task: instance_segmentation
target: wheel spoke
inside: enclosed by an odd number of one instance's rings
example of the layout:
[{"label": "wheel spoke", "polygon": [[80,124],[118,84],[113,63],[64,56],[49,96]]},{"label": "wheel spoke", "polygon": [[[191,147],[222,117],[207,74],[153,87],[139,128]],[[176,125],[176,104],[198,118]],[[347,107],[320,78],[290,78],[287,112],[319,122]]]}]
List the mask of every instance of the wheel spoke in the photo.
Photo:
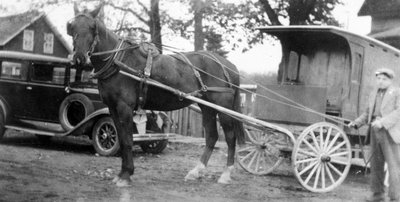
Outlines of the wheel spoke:
[{"label": "wheel spoke", "polygon": [[322,189],[325,189],[326,184],[325,183],[325,164],[323,163],[321,167],[321,185]]},{"label": "wheel spoke", "polygon": [[336,133],[333,139],[327,148],[326,151],[329,151],[334,144],[335,144],[337,139],[338,139],[340,135],[339,131],[338,133]]},{"label": "wheel spoke", "polygon": [[259,166],[258,164],[259,168],[263,168],[263,169],[267,168],[267,164],[266,164],[264,151],[263,151],[259,153],[261,154],[260,155]]},{"label": "wheel spoke", "polygon": [[349,163],[342,161],[341,161],[338,159],[336,159],[332,158],[331,161],[333,163],[344,165],[347,165]]},{"label": "wheel spoke", "polygon": [[335,182],[334,178],[327,164],[324,164],[325,170],[326,170],[332,184],[336,183]]},{"label": "wheel spoke", "polygon": [[303,139],[302,138],[302,142],[303,142],[311,149],[312,149],[315,154],[318,154],[317,150],[315,150],[317,149],[313,147],[307,140]]},{"label": "wheel spoke", "polygon": [[334,147],[333,149],[329,150],[328,154],[326,155],[330,155],[341,147],[347,143],[344,141]]},{"label": "wheel spoke", "polygon": [[343,152],[335,153],[328,155],[331,157],[343,156],[346,155],[346,157],[349,153],[346,151]]},{"label": "wheel spoke", "polygon": [[322,168],[321,163],[319,163],[318,166],[316,176],[314,183],[314,186],[313,186],[315,190],[317,188],[320,175],[321,171],[321,166]]},{"label": "wheel spoke", "polygon": [[343,174],[343,173],[338,170],[334,165],[329,162],[328,161],[328,166],[340,176],[344,175]]},{"label": "wheel spoke", "polygon": [[248,168],[251,168],[251,165],[253,165],[255,159],[259,156],[259,153],[256,149],[255,154],[255,156],[254,154],[248,165]]},{"label": "wheel spoke", "polygon": [[324,151],[324,147],[326,146],[324,146],[323,131],[323,126],[321,126],[320,129],[320,145],[321,151]]},{"label": "wheel spoke", "polygon": [[327,148],[330,137],[333,129],[332,127],[329,127],[327,134],[327,136],[325,140],[324,146],[323,150],[324,149],[325,152],[328,148]]},{"label": "wheel spoke", "polygon": [[246,151],[253,149],[254,149],[254,146],[250,146],[248,147],[242,148],[237,151],[238,153]]},{"label": "wheel spoke", "polygon": [[240,159],[244,164],[244,161],[256,152],[256,149],[254,148],[255,149],[250,152],[245,156],[241,159]]},{"label": "wheel spoke", "polygon": [[318,142],[315,135],[313,131],[311,129],[310,134],[311,132],[311,136],[313,140],[314,144],[318,151],[321,151],[321,148],[319,147]]},{"label": "wheel spoke", "polygon": [[300,176],[309,170],[319,162],[317,161],[316,161],[312,163],[305,168],[300,172],[299,173]]},{"label": "wheel spoke", "polygon": [[306,151],[300,148],[299,147],[298,153],[301,153],[308,156],[314,157],[318,156],[316,154]]},{"label": "wheel spoke", "polygon": [[255,172],[258,172],[259,168],[260,159],[262,152],[258,152],[257,159],[256,158],[256,163]]},{"label": "wheel spoke", "polygon": [[308,184],[309,181],[314,174],[317,169],[319,166],[319,162],[317,162],[317,163],[313,168],[304,182],[306,183],[304,184]]},{"label": "wheel spoke", "polygon": [[295,164],[295,165],[300,164],[307,163],[312,161],[316,161],[318,159],[314,158],[307,158],[309,159],[304,159],[296,161]]}]

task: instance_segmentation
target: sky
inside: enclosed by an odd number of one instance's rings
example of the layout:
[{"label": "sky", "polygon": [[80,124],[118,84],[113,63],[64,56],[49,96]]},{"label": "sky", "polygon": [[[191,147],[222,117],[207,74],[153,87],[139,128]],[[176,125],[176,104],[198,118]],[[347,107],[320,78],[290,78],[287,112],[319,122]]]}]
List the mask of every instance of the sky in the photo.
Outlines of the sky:
[{"label": "sky", "polygon": [[[269,44],[271,43],[265,43],[262,45],[258,45],[243,54],[241,51],[231,51],[228,55],[228,59],[233,63],[241,70],[250,73],[265,73],[276,72],[281,58],[281,51],[279,43]],[[358,17],[357,14],[364,0],[343,0],[344,4],[336,7],[333,14],[340,23],[344,25],[343,28],[355,33],[365,35],[369,33],[371,28],[371,17]],[[66,27],[66,22],[73,17],[73,13],[72,4],[71,6],[54,8],[47,11],[47,13],[50,19],[60,32],[65,34]],[[26,1],[20,0],[13,1],[7,0],[0,0],[0,5],[9,8],[11,13],[2,13],[1,16],[23,12],[29,9],[28,5]],[[177,46],[178,43],[182,50],[189,50],[193,47],[193,43],[180,38],[165,37],[163,40],[163,44]],[[66,35],[68,43],[71,41],[70,37]]]}]

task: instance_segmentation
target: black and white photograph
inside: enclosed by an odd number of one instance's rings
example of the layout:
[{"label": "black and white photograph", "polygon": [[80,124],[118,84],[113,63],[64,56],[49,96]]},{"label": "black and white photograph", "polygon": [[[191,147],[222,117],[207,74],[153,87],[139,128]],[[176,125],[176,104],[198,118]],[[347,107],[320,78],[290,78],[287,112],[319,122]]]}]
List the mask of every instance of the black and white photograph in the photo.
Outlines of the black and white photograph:
[{"label": "black and white photograph", "polygon": [[326,202],[400,202],[400,0],[76,0],[0,0],[0,202],[38,201],[43,202],[131,202],[168,202],[240,202],[245,201]]}]

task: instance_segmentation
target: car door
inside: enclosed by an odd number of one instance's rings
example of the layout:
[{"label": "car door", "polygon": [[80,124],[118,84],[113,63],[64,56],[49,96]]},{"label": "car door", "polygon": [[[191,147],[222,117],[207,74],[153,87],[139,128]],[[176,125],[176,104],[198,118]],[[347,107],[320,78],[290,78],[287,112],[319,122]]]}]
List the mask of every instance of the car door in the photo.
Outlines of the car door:
[{"label": "car door", "polygon": [[1,99],[7,103],[8,107],[10,107],[11,112],[10,114],[14,117],[25,117],[25,101],[24,97],[25,91],[25,86],[27,83],[27,79],[29,63],[30,62],[26,61],[4,58],[0,60],[0,69],[1,67],[0,76],[0,95]]},{"label": "car door", "polygon": [[65,78],[66,68],[66,64],[57,64],[47,63],[33,62],[31,65],[30,74],[30,78],[28,83],[26,87],[26,95],[28,102],[26,102],[26,108],[25,106],[26,113],[29,119],[47,121],[54,122],[58,122],[59,107],[64,98],[68,95],[65,89],[65,84],[66,80]]}]

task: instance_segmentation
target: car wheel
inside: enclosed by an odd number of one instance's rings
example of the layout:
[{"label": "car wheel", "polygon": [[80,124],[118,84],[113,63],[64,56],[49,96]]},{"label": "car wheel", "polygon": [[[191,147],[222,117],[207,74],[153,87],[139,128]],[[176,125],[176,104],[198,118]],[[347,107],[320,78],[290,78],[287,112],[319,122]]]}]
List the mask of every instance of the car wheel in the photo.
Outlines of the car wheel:
[{"label": "car wheel", "polygon": [[108,117],[103,117],[98,120],[95,124],[92,131],[92,141],[94,148],[98,154],[102,155],[103,156],[114,156],[118,154],[120,150],[120,146],[116,128],[112,119],[111,118],[111,117],[106,116]]},{"label": "car wheel", "polygon": [[3,137],[6,129],[5,128],[5,114],[1,108],[0,106],[0,142]]},{"label": "car wheel", "polygon": [[158,154],[162,152],[166,147],[168,143],[168,141],[167,139],[165,140],[147,141],[140,144],[141,149],[145,152],[147,153]]},{"label": "car wheel", "polygon": [[71,94],[64,99],[59,109],[59,117],[60,123],[64,130],[68,131],[72,129],[90,114],[94,112],[94,106],[91,100],[86,96],[82,94]]}]

